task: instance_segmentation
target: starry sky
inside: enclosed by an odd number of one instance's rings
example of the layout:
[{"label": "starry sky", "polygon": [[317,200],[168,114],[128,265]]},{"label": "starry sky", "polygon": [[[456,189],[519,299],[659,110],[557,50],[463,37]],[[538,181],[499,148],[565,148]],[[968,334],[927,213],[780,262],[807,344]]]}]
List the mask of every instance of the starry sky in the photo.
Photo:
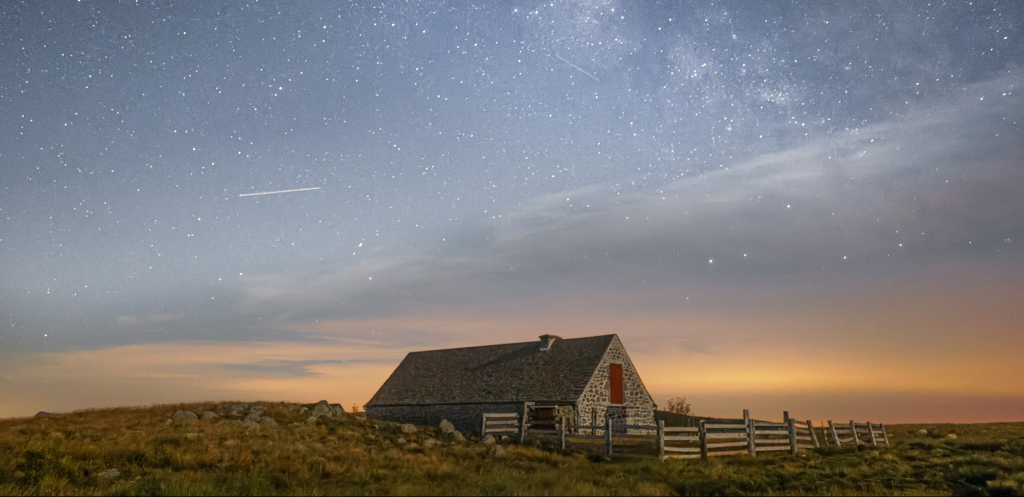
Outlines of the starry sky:
[{"label": "starry sky", "polygon": [[96,407],[220,399],[316,401],[363,405],[409,351],[534,340],[545,332],[570,337],[619,333],[655,402],[686,395],[700,414],[735,417],[744,407],[769,420],[785,409],[802,418],[896,422],[1024,420],[1024,132],[1024,5],[1017,1],[797,2],[574,0],[540,1],[32,1],[0,2],[0,417]]}]

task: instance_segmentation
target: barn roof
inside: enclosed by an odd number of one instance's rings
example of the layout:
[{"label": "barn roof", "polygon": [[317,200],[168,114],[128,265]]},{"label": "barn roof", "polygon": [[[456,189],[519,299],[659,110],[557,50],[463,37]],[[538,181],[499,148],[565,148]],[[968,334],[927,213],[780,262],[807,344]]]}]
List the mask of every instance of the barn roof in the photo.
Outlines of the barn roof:
[{"label": "barn roof", "polygon": [[549,402],[573,402],[580,397],[608,348],[618,336],[612,335],[555,340],[548,350],[542,350],[542,341],[538,341],[416,352],[409,353],[366,406],[508,402],[536,401]]}]

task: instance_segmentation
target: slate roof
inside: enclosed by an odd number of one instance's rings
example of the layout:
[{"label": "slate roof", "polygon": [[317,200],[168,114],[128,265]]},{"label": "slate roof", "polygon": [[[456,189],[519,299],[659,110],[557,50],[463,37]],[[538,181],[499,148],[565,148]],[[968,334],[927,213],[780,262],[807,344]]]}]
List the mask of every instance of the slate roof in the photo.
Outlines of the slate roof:
[{"label": "slate roof", "polygon": [[366,406],[539,401],[544,402],[574,402],[580,397],[607,350],[617,336],[612,335],[556,340],[547,351],[542,351],[540,341],[416,352],[409,353]]}]

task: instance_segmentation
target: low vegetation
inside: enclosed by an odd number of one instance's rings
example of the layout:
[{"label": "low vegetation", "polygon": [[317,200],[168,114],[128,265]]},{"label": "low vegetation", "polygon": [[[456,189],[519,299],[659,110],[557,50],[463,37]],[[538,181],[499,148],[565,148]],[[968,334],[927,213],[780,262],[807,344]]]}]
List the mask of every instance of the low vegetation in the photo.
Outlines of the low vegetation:
[{"label": "low vegetation", "polygon": [[[1024,423],[1011,424],[888,426],[892,447],[813,451],[797,456],[775,453],[756,457],[720,457],[703,463],[698,460],[660,462],[652,456],[608,460],[599,455],[600,445],[580,445],[561,452],[552,441],[538,440],[524,446],[505,445],[504,455],[472,438],[461,442],[448,439],[434,427],[419,427],[415,433],[401,433],[397,425],[367,419],[361,414],[344,414],[308,420],[313,407],[264,402],[264,415],[276,423],[245,423],[225,418],[230,405],[211,403],[86,411],[43,417],[0,421],[0,495],[63,494],[148,495],[258,494],[477,495],[529,494],[540,495],[810,495],[1024,495]],[[191,422],[167,422],[175,410],[218,412],[222,417]],[[427,438],[439,441],[427,449]]]}]

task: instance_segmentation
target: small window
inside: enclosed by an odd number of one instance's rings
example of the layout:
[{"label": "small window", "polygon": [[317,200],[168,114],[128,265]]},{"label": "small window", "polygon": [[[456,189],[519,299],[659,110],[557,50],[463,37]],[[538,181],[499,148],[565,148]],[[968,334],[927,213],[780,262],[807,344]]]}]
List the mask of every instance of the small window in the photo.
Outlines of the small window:
[{"label": "small window", "polygon": [[623,404],[622,368],[622,364],[609,364],[610,372],[610,404]]}]

